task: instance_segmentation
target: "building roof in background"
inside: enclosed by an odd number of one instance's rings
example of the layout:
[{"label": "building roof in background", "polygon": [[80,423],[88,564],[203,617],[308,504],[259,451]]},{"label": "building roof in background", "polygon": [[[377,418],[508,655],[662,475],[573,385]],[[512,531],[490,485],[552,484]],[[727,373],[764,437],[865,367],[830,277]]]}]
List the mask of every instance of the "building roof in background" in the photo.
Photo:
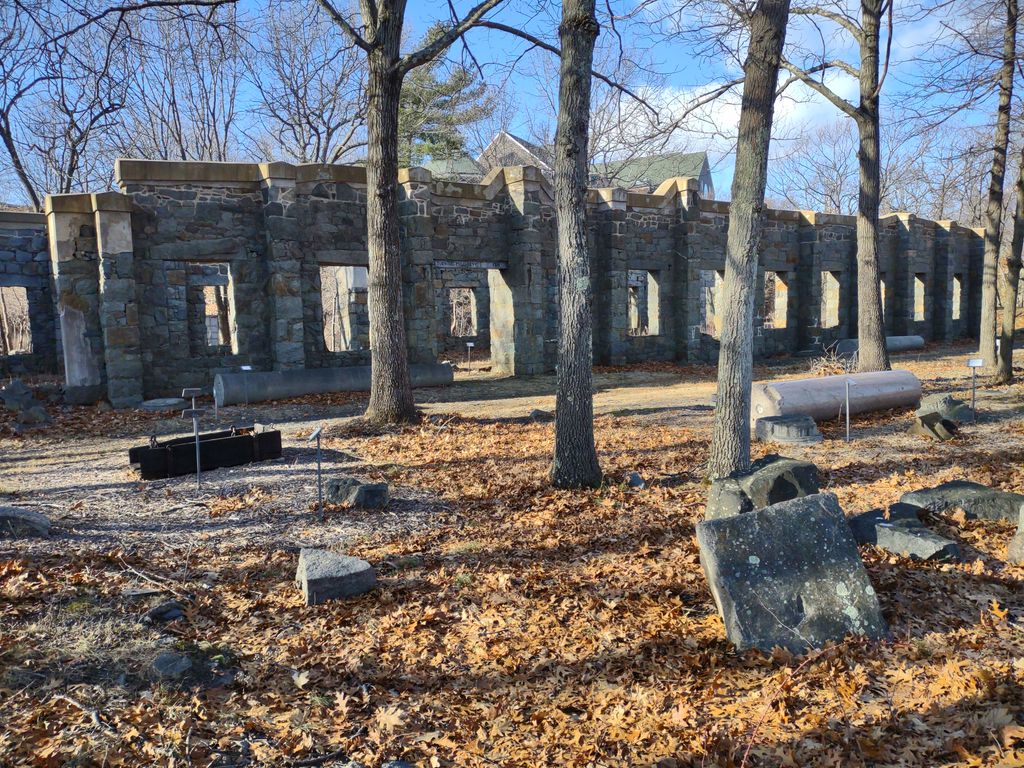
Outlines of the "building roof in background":
[{"label": "building roof in background", "polygon": [[483,168],[472,158],[468,156],[461,156],[447,159],[432,159],[424,163],[423,167],[430,171],[432,175],[439,178],[452,177],[481,177],[484,173]]},{"label": "building roof in background", "polygon": [[673,152],[652,155],[624,160],[595,164],[596,175],[612,180],[613,185],[627,188],[642,187],[656,188],[667,179],[677,177],[701,178],[707,163],[707,152]]}]

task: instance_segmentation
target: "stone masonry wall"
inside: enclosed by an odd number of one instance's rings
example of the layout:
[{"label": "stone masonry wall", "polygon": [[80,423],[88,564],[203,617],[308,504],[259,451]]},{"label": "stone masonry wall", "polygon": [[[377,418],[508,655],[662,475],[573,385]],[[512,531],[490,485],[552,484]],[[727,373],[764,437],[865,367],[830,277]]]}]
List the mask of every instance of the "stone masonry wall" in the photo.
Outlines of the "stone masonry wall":
[{"label": "stone masonry wall", "polygon": [[8,361],[0,360],[0,371],[6,370],[13,374],[24,373],[56,373],[58,369],[58,349],[53,292],[51,284],[46,219],[42,214],[11,212],[0,212],[0,287],[23,288],[26,296],[32,353],[10,355]]},{"label": "stone masonry wall", "polygon": [[[40,312],[40,333],[48,339],[71,338],[62,351],[69,382],[83,398],[101,394],[122,405],[138,398],[177,394],[183,387],[210,386],[215,373],[249,365],[258,370],[368,365],[371,350],[330,351],[325,339],[320,270],[326,266],[367,267],[365,169],[349,166],[119,161],[115,171],[122,193],[51,196],[47,203],[53,295],[61,312],[59,328],[46,329]],[[399,203],[405,321],[412,362],[463,357],[467,339],[489,352],[492,368],[514,376],[553,371],[557,355],[558,271],[553,196],[547,181],[534,168],[498,168],[479,185],[438,181],[416,167],[400,172]],[[729,204],[699,199],[694,179],[670,179],[651,195],[616,189],[591,189],[587,202],[592,254],[595,363],[616,365],[650,360],[715,361],[719,349],[707,301],[724,274]],[[856,239],[854,218],[793,211],[768,211],[762,239],[754,320],[754,352],[759,357],[789,353],[856,335]],[[976,334],[981,251],[979,234],[950,222],[931,222],[905,213],[883,218],[879,248],[888,332],[947,340]],[[203,289],[211,284],[226,290],[231,339],[213,344],[203,333]],[[475,338],[452,337],[449,290],[472,287],[477,309]],[[0,228],[0,281],[15,264],[16,279],[49,282],[51,276],[28,275],[35,257],[6,257]],[[39,244],[37,227],[19,238],[18,243]]]}]

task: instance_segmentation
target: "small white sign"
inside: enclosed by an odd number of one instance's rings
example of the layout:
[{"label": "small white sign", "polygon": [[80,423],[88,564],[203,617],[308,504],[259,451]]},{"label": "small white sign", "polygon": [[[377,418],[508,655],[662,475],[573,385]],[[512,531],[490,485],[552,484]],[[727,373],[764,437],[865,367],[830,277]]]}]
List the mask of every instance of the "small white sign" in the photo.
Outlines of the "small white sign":
[{"label": "small white sign", "polygon": [[967,363],[968,367],[975,368],[979,368],[984,367],[984,362],[983,358],[968,358]]},{"label": "small white sign", "polygon": [[246,371],[251,371],[253,370],[253,366],[251,365],[241,365],[239,370]]},{"label": "small white sign", "polygon": [[469,348],[471,348],[475,347],[475,343],[473,342],[466,342],[466,346]]}]

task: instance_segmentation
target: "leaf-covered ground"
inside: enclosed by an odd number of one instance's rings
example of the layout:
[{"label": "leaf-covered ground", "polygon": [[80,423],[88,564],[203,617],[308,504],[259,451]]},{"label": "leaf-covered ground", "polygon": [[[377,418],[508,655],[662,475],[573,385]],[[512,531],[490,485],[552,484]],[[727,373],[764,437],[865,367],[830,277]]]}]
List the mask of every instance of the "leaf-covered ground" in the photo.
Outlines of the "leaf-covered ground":
[{"label": "leaf-covered ground", "polygon": [[[505,417],[544,403],[523,394],[521,381],[432,404],[425,423],[380,436],[337,436],[325,444],[336,464],[362,477],[387,478],[399,498],[386,515],[331,508],[323,526],[312,518],[307,472],[299,494],[286,473],[308,454],[287,455],[279,467],[249,469],[189,506],[187,480],[145,488],[120,467],[122,443],[92,471],[95,486],[111,486],[115,500],[81,482],[82,507],[40,455],[55,444],[53,434],[4,443],[15,462],[0,457],[0,504],[50,499],[59,535],[48,543],[0,543],[0,765],[298,765],[339,750],[371,766],[400,757],[420,766],[861,766],[1024,765],[1024,569],[1004,563],[1013,526],[946,516],[930,522],[966,551],[963,564],[918,564],[867,546],[860,549],[892,630],[891,642],[850,641],[801,657],[736,652],[727,642],[698,562],[694,528],[702,513],[710,412],[680,394],[678,410],[645,394],[669,384],[623,385],[630,372],[604,372],[610,378],[595,432],[608,484],[594,492],[555,492],[545,484],[553,427]],[[822,425],[827,441],[789,454],[812,457],[849,514],[893,502],[907,490],[961,477],[1024,493],[1024,418],[1020,387],[982,392],[987,416],[952,443],[937,445],[904,434],[907,411],[855,419],[855,443],[845,444],[838,422]],[[377,564],[382,588],[362,598],[306,608],[292,582],[299,544],[324,542]],[[192,657],[194,674],[176,685],[153,683],[145,665],[163,647]],[[931,391],[963,389],[953,357],[907,362]],[[714,391],[707,370],[653,370],[686,393]],[[186,606],[183,619],[152,627],[137,620],[151,604],[174,597]],[[297,440],[316,421],[316,402],[306,402],[287,428]],[[158,512],[185,505],[172,514],[183,532],[160,526]],[[74,448],[104,451],[93,435],[67,441]],[[623,481],[634,470],[646,477],[648,488],[631,490]]]}]

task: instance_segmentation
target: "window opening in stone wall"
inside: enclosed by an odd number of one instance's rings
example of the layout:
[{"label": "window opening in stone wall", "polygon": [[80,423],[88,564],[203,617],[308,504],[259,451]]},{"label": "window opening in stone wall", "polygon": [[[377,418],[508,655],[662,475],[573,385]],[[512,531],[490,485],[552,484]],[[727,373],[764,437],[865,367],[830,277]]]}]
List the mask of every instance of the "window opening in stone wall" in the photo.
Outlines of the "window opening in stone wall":
[{"label": "window opening in stone wall", "polygon": [[783,329],[787,327],[788,305],[788,287],[786,281],[786,273],[768,271],[764,272],[764,307],[763,316],[765,328]]},{"label": "window opening in stone wall", "polygon": [[660,280],[658,271],[644,270],[628,270],[627,275],[627,287],[629,336],[655,336],[660,334]]},{"label": "window opening in stone wall", "polygon": [[701,333],[709,335],[715,338],[719,338],[721,321],[720,316],[724,284],[724,271],[708,270],[701,270],[699,274],[699,280],[701,300],[700,307]]},{"label": "window opening in stone wall", "polygon": [[188,268],[188,290],[187,301],[189,334],[193,352],[228,349],[234,352],[233,315],[231,283],[229,265],[225,263],[189,263]]},{"label": "window opening in stone wall", "polygon": [[821,275],[821,328],[834,328],[839,326],[840,278],[841,272],[823,271]]},{"label": "window opening in stone wall", "polygon": [[951,320],[961,320],[962,285],[962,274],[953,274]]},{"label": "window opening in stone wall", "polygon": [[925,281],[926,275],[923,273],[917,273],[914,278],[913,311],[914,321],[925,321]]},{"label": "window opening in stone wall", "polygon": [[31,354],[33,350],[31,332],[28,297],[25,287],[0,287],[0,356],[20,354]]},{"label": "window opening in stone wall", "polygon": [[449,289],[449,296],[451,316],[450,334],[455,337],[464,338],[477,336],[478,319],[476,295],[475,289],[471,287],[457,287]]},{"label": "window opening in stone wall", "polygon": [[882,317],[885,318],[887,307],[886,273],[882,272],[879,279],[880,296]]},{"label": "window opening in stone wall", "polygon": [[321,295],[324,339],[327,350],[331,352],[347,352],[367,349],[369,345],[369,322],[367,302],[367,268],[363,266],[330,266],[320,266]]}]

